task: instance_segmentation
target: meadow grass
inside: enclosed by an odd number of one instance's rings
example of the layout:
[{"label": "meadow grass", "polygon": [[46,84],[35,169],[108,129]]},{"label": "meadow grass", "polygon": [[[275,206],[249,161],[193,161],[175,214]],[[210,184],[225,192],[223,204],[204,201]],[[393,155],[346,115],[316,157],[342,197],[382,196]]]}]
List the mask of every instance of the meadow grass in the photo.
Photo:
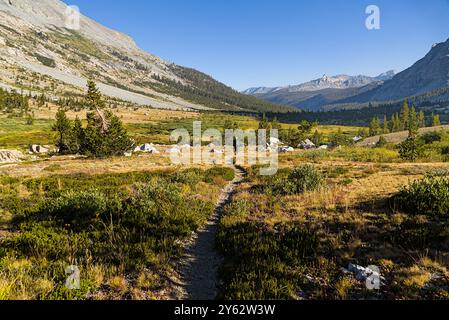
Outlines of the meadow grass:
[{"label": "meadow grass", "polygon": [[[220,272],[222,284],[219,296],[226,299],[433,299],[448,299],[447,281],[449,262],[448,244],[449,226],[443,221],[433,219],[432,215],[423,216],[419,210],[404,212],[395,206],[392,200],[402,188],[412,181],[419,181],[426,173],[445,165],[435,164],[423,164],[354,162],[352,156],[345,160],[317,159],[314,166],[325,178],[325,188],[298,194],[269,192],[275,180],[288,185],[290,173],[297,164],[286,158],[281,159],[282,168],[275,177],[262,177],[257,175],[257,167],[249,168],[247,177],[229,206],[220,222],[217,244],[226,259]],[[379,290],[368,290],[364,281],[357,280],[353,274],[341,271],[351,263],[363,266],[374,265],[378,266],[385,281]]]},{"label": "meadow grass", "polygon": [[[233,170],[229,168],[214,168],[209,170],[193,169],[175,172],[138,172],[118,174],[87,175],[81,174],[52,176],[37,178],[14,178],[7,176],[1,177],[0,207],[4,217],[8,212],[9,218],[3,223],[8,225],[9,235],[0,236],[0,299],[147,299],[166,298],[170,288],[170,278],[174,273],[174,264],[183,252],[183,243],[204,224],[212,213],[222,187],[233,178]],[[66,286],[66,267],[76,265],[80,271],[80,290],[69,290]]]}]

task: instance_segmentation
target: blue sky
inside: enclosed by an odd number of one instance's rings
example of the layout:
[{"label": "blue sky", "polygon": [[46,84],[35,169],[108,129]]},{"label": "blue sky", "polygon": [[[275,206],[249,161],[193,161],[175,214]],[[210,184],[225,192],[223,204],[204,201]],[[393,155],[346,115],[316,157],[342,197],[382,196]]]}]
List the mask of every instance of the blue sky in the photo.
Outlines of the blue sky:
[{"label": "blue sky", "polygon": [[[239,90],[254,86],[277,86],[305,82],[325,75],[346,74],[364,74],[373,76],[391,69],[400,71],[408,67],[427,53],[433,43],[445,41],[449,36],[449,0],[233,0],[64,0],[68,4],[78,5],[82,13],[109,27],[123,32],[133,37],[141,48],[174,63],[198,69]],[[365,28],[365,8],[372,3],[381,9],[381,30],[369,30]]]}]

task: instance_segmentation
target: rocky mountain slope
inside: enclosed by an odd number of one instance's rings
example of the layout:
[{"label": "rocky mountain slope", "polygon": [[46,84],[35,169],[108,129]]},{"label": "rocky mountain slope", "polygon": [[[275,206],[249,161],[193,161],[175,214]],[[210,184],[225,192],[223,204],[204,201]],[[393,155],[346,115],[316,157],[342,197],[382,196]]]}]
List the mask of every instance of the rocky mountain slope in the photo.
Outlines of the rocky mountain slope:
[{"label": "rocky mountain slope", "polygon": [[82,15],[79,21],[79,29],[73,22],[73,14],[63,2],[58,0],[0,0],[0,86],[44,93],[53,96],[65,96],[69,93],[78,94],[84,90],[86,79],[90,78],[97,82],[101,90],[106,96],[141,105],[146,105],[159,108],[199,110],[208,109],[266,111],[270,110],[285,111],[290,109],[241,94],[198,71],[174,65],[140,49],[130,37],[122,33],[109,29]]},{"label": "rocky mountain slope", "polygon": [[287,105],[306,110],[317,110],[326,105],[331,104],[336,101],[355,96],[379,86],[385,81],[391,79],[394,75],[394,71],[389,71],[376,77],[370,77],[361,75],[355,76],[342,75],[332,76],[323,76],[322,78],[301,84],[274,88],[251,88],[242,92],[268,101],[280,104]]},{"label": "rocky mountain slope", "polygon": [[283,87],[269,88],[260,87],[247,89],[243,93],[248,94],[272,102],[292,106],[298,108],[310,110],[314,110],[318,109],[322,106],[333,103],[335,101],[351,97],[370,90],[381,85],[385,81],[390,79],[395,75],[394,71],[389,71],[376,77],[371,77],[362,75],[354,76],[343,75],[331,76],[327,76],[301,84]]},{"label": "rocky mountain slope", "polygon": [[449,39],[446,42],[435,44],[427,55],[409,68],[395,75],[391,71],[374,78],[368,78],[363,76],[351,77],[344,76],[324,77],[301,85],[277,88],[255,88],[249,89],[244,92],[265,100],[310,110],[323,110],[364,107],[369,103],[375,103],[393,102],[412,97],[421,102],[427,101],[432,102],[449,101],[448,89],[449,85]]},{"label": "rocky mountain slope", "polygon": [[395,75],[394,71],[389,71],[376,77],[371,77],[362,75],[354,76],[343,75],[331,76],[327,76],[325,75],[321,78],[297,85],[292,85],[284,87],[276,87],[272,88],[262,87],[251,88],[244,91],[241,93],[250,94],[271,94],[277,92],[285,93],[300,92],[310,92],[328,89],[342,89],[359,88],[371,84],[391,79]]},{"label": "rocky mountain slope", "polygon": [[405,97],[419,96],[428,93],[436,91],[436,90],[449,87],[449,38],[446,42],[435,44],[426,56],[407,69],[393,77],[390,81],[386,81],[383,85],[362,94],[346,99],[340,102],[356,102],[379,101],[385,101],[402,99]]}]

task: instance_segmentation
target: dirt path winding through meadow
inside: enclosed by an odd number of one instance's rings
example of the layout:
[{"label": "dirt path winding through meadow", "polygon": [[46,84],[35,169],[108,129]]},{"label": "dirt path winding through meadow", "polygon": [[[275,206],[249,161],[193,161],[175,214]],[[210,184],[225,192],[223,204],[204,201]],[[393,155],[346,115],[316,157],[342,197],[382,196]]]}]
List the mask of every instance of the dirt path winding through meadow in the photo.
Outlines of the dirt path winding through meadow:
[{"label": "dirt path winding through meadow", "polygon": [[222,258],[215,248],[215,243],[219,220],[223,212],[225,206],[229,203],[236,188],[243,181],[244,171],[238,168],[234,168],[235,172],[235,178],[223,189],[213,215],[205,226],[199,232],[191,244],[187,247],[185,256],[182,259],[180,265],[180,271],[182,278],[182,286],[178,289],[177,299],[200,300],[214,300],[217,296],[218,274],[218,270],[222,262]]}]

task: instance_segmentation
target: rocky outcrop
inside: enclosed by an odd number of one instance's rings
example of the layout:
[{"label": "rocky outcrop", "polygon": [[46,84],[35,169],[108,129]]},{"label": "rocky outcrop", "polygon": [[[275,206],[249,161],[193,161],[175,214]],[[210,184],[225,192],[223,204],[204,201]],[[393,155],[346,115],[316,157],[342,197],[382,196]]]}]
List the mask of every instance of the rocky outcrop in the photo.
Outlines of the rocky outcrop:
[{"label": "rocky outcrop", "polygon": [[21,161],[24,157],[23,153],[19,151],[13,150],[0,150],[0,164],[11,163],[13,163]]},{"label": "rocky outcrop", "polygon": [[5,70],[17,70],[16,74],[22,70],[28,71],[28,76],[38,91],[47,87],[48,83],[41,82],[33,75],[38,74],[49,76],[61,86],[65,85],[68,91],[74,91],[73,87],[84,90],[87,78],[94,78],[103,94],[112,98],[116,98],[137,104],[169,109],[198,110],[208,108],[177,97],[158,92],[153,88],[159,85],[153,76],[157,76],[177,82],[186,83],[184,79],[171,72],[169,63],[140,49],[130,37],[122,33],[105,27],[80,14],[79,29],[68,29],[68,6],[60,0],[0,0],[0,43],[4,43],[0,48],[0,82],[5,86],[14,86],[15,74],[7,74]]}]

